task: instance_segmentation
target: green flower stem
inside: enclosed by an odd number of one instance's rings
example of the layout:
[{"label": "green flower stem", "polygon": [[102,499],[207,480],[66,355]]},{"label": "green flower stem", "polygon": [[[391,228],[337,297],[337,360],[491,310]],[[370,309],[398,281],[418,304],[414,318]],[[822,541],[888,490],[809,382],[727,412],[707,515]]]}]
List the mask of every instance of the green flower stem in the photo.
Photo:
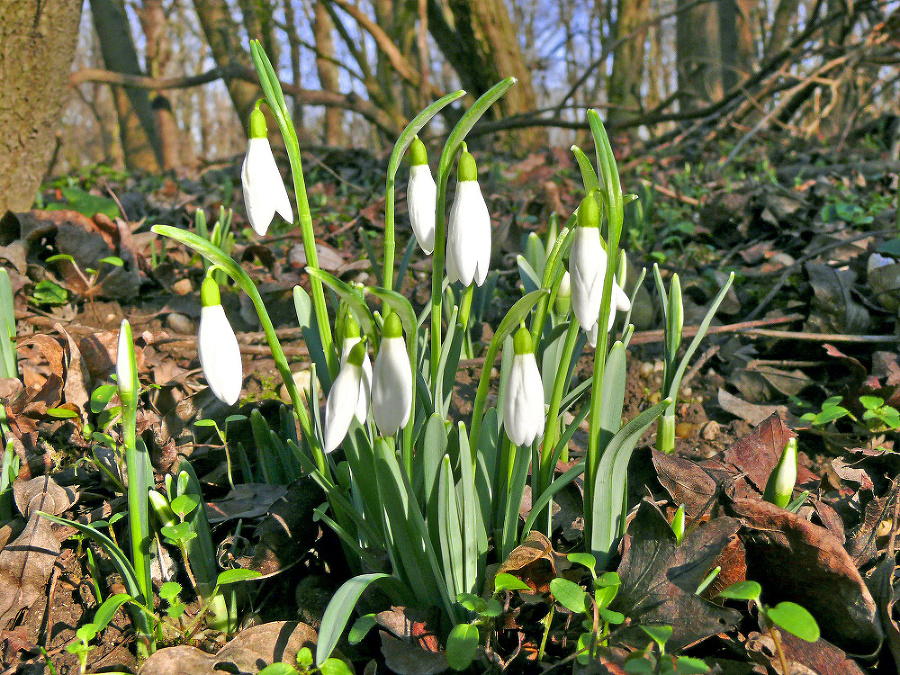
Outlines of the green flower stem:
[{"label": "green flower stem", "polygon": [[431,355],[431,382],[433,394],[436,401],[440,380],[439,365],[441,348],[442,308],[443,295],[442,289],[445,270],[446,224],[445,216],[447,187],[453,163],[468,133],[474,125],[496,100],[506,92],[517,80],[511,77],[503,80],[484,93],[462,117],[450,134],[446,142],[439,162],[436,223],[432,278],[430,351]]},{"label": "green flower stem", "polygon": [[[118,355],[117,359],[127,358],[129,363],[127,371],[130,376],[130,382],[118,382],[118,392],[122,407],[122,428],[127,480],[127,497],[132,558],[132,562],[141,596],[140,601],[148,605],[152,604],[153,593],[151,578],[149,553],[150,541],[149,506],[149,490],[152,479],[147,473],[150,463],[146,448],[139,449],[136,437],[137,400],[139,389],[136,361],[130,324],[127,320],[122,322],[121,330],[125,333],[119,344],[127,346],[128,352],[124,355]],[[146,652],[144,656],[155,651],[155,635],[139,622],[138,627],[140,636],[147,641],[146,645],[141,639],[137,642],[139,653]]]},{"label": "green flower stem", "polygon": [[[537,473],[538,477],[537,488],[534,494],[536,500],[550,485],[554,467],[551,465],[553,451],[559,439],[559,424],[558,419],[562,399],[570,379],[569,365],[571,361],[578,338],[580,327],[573,314],[567,330],[563,351],[555,378],[547,415],[547,425],[540,453],[540,462]],[[545,530],[549,536],[551,505],[549,502],[536,521],[540,529]]]},{"label": "green flower stem", "polygon": [[675,437],[675,419],[674,410],[670,413],[668,407],[664,414],[658,418],[657,423],[656,449],[661,452],[670,454],[674,451]]},{"label": "green flower stem", "polygon": [[289,394],[303,434],[306,439],[317,467],[324,477],[331,477],[324,454],[314,433],[310,419],[275,331],[264,304],[254,283],[242,268],[219,249],[193,233],[169,226],[157,225],[151,229],[156,233],[170,238],[189,247],[216,265],[232,278],[237,285],[249,296],[255,308],[269,345],[277,368],[282,377]]},{"label": "green flower stem", "polygon": [[395,182],[398,169],[403,156],[419,131],[442,109],[465,94],[461,89],[445,96],[428,106],[413,119],[399,136],[395,144],[389,161],[386,181],[385,222],[385,243],[383,273],[383,284],[386,289],[392,290],[394,268],[395,246]]},{"label": "green flower stem", "polygon": [[[279,126],[290,162],[299,221],[307,266],[319,270],[312,219],[306,190],[299,147],[298,138],[285,102],[280,83],[270,62],[258,40],[251,40],[251,50],[253,58],[267,102]],[[321,341],[331,376],[336,376],[338,365],[337,355],[334,349],[330,322],[322,282],[315,277],[311,277],[311,293]]]},{"label": "green flower stem", "polygon": [[612,285],[618,264],[619,242],[624,220],[623,194],[614,156],[605,130],[596,110],[588,110],[588,121],[594,138],[601,177],[601,193],[607,216],[608,235],[607,266],[603,288],[603,299],[600,312],[597,345],[595,349],[591,404],[589,423],[590,427],[584,486],[585,524],[586,547],[590,553],[603,555],[607,552],[596,549],[597,542],[590,541],[593,525],[594,486],[603,448],[600,447],[600,415],[602,407],[603,377],[609,345],[609,333],[606,329],[611,308]]},{"label": "green flower stem", "polygon": [[[542,280],[542,287],[550,291],[558,284],[558,278],[562,277],[563,270],[556,270],[561,257],[571,246],[571,235],[574,235],[574,229],[569,229],[574,219],[573,215],[565,228],[559,233],[547,259]],[[547,312],[554,297],[547,296],[539,301],[535,309],[534,317],[531,328],[532,343],[538,345],[543,331]]]}]

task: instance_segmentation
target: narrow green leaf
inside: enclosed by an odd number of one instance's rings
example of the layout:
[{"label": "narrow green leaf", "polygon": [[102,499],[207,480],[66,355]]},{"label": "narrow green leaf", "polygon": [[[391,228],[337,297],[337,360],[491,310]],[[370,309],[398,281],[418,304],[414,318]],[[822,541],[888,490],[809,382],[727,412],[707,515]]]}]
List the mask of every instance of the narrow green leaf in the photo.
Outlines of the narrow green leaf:
[{"label": "narrow green leaf", "polygon": [[728,599],[747,600],[749,601],[756,600],[760,597],[762,590],[760,584],[754,581],[744,581],[735,583],[720,592],[717,596]]},{"label": "narrow green leaf", "polygon": [[259,572],[254,570],[239,568],[223,570],[217,577],[217,585],[222,586],[256,579],[263,575]]},{"label": "narrow green leaf", "polygon": [[362,616],[354,622],[348,635],[348,640],[351,645],[355,645],[362,641],[368,633],[377,623],[376,615],[373,612]]}]

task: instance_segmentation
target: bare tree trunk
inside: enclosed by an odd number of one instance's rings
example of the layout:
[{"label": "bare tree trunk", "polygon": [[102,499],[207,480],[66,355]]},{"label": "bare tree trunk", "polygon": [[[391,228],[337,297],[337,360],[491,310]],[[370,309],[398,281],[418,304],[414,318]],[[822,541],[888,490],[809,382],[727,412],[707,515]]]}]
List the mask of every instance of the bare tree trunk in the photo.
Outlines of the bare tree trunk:
[{"label": "bare tree trunk", "polygon": [[[159,172],[162,163],[160,143],[156,135],[154,117],[147,89],[114,86],[114,99],[119,121],[119,132],[122,145],[126,169]],[[104,64],[107,69],[116,72],[130,74],[142,74],[124,6],[119,0],[91,0],[91,10],[95,29],[99,39]]]},{"label": "bare tree trunk", "polygon": [[[316,62],[317,71],[322,91],[338,93],[339,89],[338,68],[334,60],[335,52],[333,36],[334,25],[323,0],[316,0],[314,10],[314,19],[313,28],[316,47],[318,51]],[[324,114],[324,141],[326,145],[333,146],[341,145],[343,141],[343,131],[341,125],[341,112],[338,108],[327,107]]]},{"label": "bare tree trunk", "polygon": [[[151,77],[160,77],[164,75],[171,56],[171,51],[167,35],[167,22],[162,0],[143,0],[143,5],[137,10],[145,40],[145,56],[146,70]],[[173,170],[181,167],[180,148],[182,144],[178,125],[173,113],[171,100],[156,90],[152,95],[151,106],[153,111],[155,130],[159,145],[163,170]]]},{"label": "bare tree trunk", "polygon": [[693,110],[708,102],[720,99],[723,92],[722,71],[721,67],[722,59],[720,37],[720,25],[716,2],[708,2],[695,4],[689,0],[678,0],[677,4],[676,35],[678,68],[677,73],[678,85],[681,95],[680,103],[682,111]]},{"label": "bare tree trunk", "polygon": [[[223,67],[232,62],[236,62],[252,69],[252,60],[248,52],[240,43],[238,26],[233,19],[227,2],[223,0],[194,0],[194,6],[205,36],[217,66]],[[245,132],[248,132],[249,116],[257,100],[263,96],[257,84],[238,79],[229,79],[226,84],[232,103]],[[270,140],[275,144],[281,138],[274,120],[264,107],[270,132],[277,130],[274,134],[270,133]]]},{"label": "bare tree trunk", "polygon": [[[286,34],[288,42],[292,77],[293,83],[299,87],[302,83],[300,48],[301,47],[296,14],[294,6],[294,0],[284,0],[283,5],[286,27]],[[304,134],[304,112],[302,103],[295,97],[292,108],[292,119],[299,136]]]},{"label": "bare tree trunk", "polygon": [[[477,97],[504,77],[515,76],[519,83],[507,92],[497,104],[498,114],[506,116],[533,111],[537,106],[531,75],[520,48],[517,34],[503,0],[447,0],[447,14],[437,0],[429,0],[429,24],[432,35],[460,78],[465,89]],[[535,149],[545,144],[547,139],[546,132],[538,127],[510,134],[507,142],[521,152]]]},{"label": "bare tree trunk", "polygon": [[82,0],[47,2],[39,0],[0,0],[0,90],[3,94],[0,98],[0,215],[8,210],[25,211],[31,207],[54,148],[54,135],[58,126],[60,109],[67,89],[66,82],[75,51]]},{"label": "bare tree trunk", "polygon": [[799,5],[799,0],[779,0],[775,10],[774,16],[768,40],[765,45],[764,54],[765,58],[769,59],[780,51],[787,42],[791,25]]},{"label": "bare tree trunk", "polygon": [[622,41],[615,50],[607,97],[610,107],[607,119],[614,124],[623,120],[635,117],[643,108],[641,89],[644,74],[645,52],[645,45],[647,34],[646,23],[649,18],[650,0],[618,0],[618,18],[615,28],[615,42]]}]

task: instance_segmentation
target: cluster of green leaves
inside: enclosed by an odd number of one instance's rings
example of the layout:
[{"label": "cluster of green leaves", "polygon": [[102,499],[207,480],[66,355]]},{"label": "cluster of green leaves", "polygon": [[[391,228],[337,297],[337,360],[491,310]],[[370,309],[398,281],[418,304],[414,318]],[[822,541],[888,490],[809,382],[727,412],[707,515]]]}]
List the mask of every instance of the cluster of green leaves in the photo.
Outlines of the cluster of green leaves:
[{"label": "cluster of green leaves", "polygon": [[[893,407],[886,404],[883,398],[872,395],[862,395],[858,399],[864,410],[862,417],[862,426],[870,433],[881,433],[889,431],[896,431],[900,426],[900,411]],[[807,412],[800,418],[817,427],[824,427],[845,418],[856,423],[861,421],[842,404],[844,397],[840,396],[832,396],[824,401],[820,412]]]},{"label": "cluster of green leaves", "polygon": [[752,602],[766,621],[767,627],[777,626],[795,636],[808,642],[816,642],[820,636],[820,631],[817,623],[812,615],[803,607],[793,602],[783,601],[771,608],[761,602],[762,589],[759,583],[754,581],[745,581],[733,584],[719,593],[719,597],[726,599],[742,600]]}]

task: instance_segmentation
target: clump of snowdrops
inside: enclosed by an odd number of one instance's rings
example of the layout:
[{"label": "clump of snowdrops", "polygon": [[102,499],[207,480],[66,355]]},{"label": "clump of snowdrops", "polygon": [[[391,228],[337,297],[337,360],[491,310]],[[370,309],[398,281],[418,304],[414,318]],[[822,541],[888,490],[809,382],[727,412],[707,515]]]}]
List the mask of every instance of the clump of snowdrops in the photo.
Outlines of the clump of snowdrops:
[{"label": "clump of snowdrops", "polygon": [[[253,303],[290,397],[301,434],[287,443],[305,472],[321,486],[328,500],[317,513],[339,536],[354,576],[333,597],[321,626],[315,664],[325,663],[363,590],[375,582],[404,602],[440,608],[446,631],[467,620],[468,612],[456,599],[483,590],[488,562],[505,559],[529,529],[549,530],[553,495],[578,475],[584,474],[585,547],[603,567],[623,533],[627,462],[641,434],[674,402],[671,396],[622,424],[631,300],[625,293],[619,246],[625,201],[609,140],[596,111],[588,112],[598,169],[575,147],[585,191],[577,211],[543,250],[540,278],[509,309],[484,351],[484,363],[469,421],[450,419],[449,406],[461,355],[469,342],[474,291],[489,278],[492,220],[479,186],[477,164],[464,142],[473,125],[516,81],[503,80],[478,99],[446,137],[434,179],[419,132],[441,109],[465,95],[459,90],[423,109],[399,136],[389,160],[385,191],[384,256],[375,269],[380,285],[364,287],[345,283],[318,267],[313,227],[296,135],[276,74],[258,42],[250,46],[266,99],[252,112],[249,144],[242,175],[248,217],[255,232],[264,234],[276,213],[300,227],[312,292],[294,287],[296,312],[313,362],[312,386],[305,397],[297,387],[258,290],[244,270],[218,247],[188,231],[161,225],[153,229],[197,251],[211,263],[203,289],[199,352],[211,391],[228,404],[238,401],[242,379],[239,346],[221,305],[214,272],[225,273]],[[431,300],[419,314],[395,288],[417,244],[432,260]],[[397,266],[394,209],[396,176],[408,150],[411,164],[407,193],[409,215],[414,236]],[[297,212],[297,221],[270,147],[261,105],[267,105],[279,127],[289,157]],[[586,456],[562,476],[553,472],[575,429],[587,419],[590,431]],[[586,341],[593,346],[593,377],[575,385],[571,373]],[[523,528],[519,528],[519,507],[530,476],[534,509]],[[487,405],[492,368],[500,362],[500,382],[496,405]],[[316,402],[319,387],[327,395],[323,418]],[[448,188],[455,175],[455,195],[447,217]],[[625,318],[620,340],[612,336],[621,312]],[[329,310],[324,289],[340,300]]]}]

